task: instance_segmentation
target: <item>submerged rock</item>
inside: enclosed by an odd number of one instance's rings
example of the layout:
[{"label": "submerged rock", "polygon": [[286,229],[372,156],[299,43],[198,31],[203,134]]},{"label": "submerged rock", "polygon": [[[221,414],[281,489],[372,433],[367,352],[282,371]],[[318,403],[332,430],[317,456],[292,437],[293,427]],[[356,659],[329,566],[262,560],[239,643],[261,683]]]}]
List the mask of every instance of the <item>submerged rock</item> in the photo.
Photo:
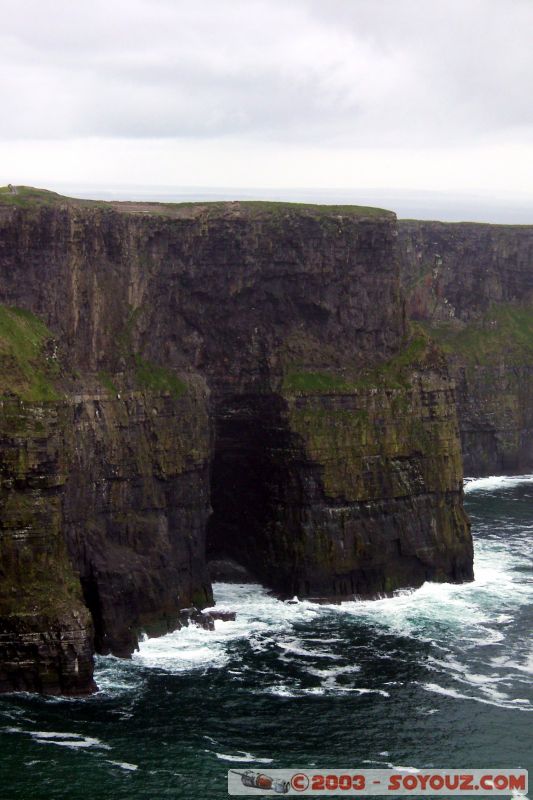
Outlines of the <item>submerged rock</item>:
[{"label": "submerged rock", "polygon": [[179,620],[181,625],[187,627],[191,624],[193,624],[206,630],[214,630],[214,618],[210,613],[202,611],[193,607],[189,608],[181,609],[179,613]]},{"label": "submerged rock", "polygon": [[213,620],[228,621],[235,621],[237,615],[235,611],[212,608],[210,609],[204,610],[203,614],[208,614]]}]

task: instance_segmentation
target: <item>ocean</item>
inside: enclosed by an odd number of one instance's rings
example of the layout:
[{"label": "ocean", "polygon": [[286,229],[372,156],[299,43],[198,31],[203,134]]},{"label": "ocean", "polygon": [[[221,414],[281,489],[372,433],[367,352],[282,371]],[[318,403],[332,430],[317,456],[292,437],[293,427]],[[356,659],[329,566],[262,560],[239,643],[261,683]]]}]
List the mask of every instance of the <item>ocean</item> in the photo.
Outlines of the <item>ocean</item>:
[{"label": "ocean", "polygon": [[95,677],[101,691],[87,699],[58,699],[19,694],[0,697],[0,798],[7,800],[112,800],[215,799],[227,797],[227,770],[233,768],[405,768],[533,768],[533,625],[532,536],[533,528],[533,475],[476,479],[466,483],[466,506],[472,520],[475,543],[475,582],[461,585],[427,583],[415,591],[403,591],[391,598],[337,605],[285,604],[258,585],[214,584],[217,606],[237,611],[235,622],[217,621],[214,633],[191,627],[157,639],[145,639],[131,661],[98,656]]}]

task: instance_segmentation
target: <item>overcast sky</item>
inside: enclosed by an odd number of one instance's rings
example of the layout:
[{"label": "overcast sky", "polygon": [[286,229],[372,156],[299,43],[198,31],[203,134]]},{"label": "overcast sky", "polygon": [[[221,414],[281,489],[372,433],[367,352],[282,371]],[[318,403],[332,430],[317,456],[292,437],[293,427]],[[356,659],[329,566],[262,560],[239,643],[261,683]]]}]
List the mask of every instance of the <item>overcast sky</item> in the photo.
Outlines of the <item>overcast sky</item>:
[{"label": "overcast sky", "polygon": [[364,194],[364,189],[467,194],[524,207],[533,207],[533,0],[195,0],[0,0],[0,183],[27,183],[49,187],[90,185],[101,191],[119,186],[216,187],[330,188]]}]

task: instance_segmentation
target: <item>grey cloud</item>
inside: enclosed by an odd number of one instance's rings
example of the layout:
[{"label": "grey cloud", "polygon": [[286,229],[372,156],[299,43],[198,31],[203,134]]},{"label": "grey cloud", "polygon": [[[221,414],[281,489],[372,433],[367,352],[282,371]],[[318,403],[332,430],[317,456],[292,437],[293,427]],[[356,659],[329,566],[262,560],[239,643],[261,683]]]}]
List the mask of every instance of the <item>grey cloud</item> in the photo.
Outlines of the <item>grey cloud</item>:
[{"label": "grey cloud", "polygon": [[515,139],[529,138],[533,119],[528,90],[533,83],[533,56],[530,42],[533,25],[533,3],[526,0],[293,0],[200,0],[195,5],[181,0],[121,0],[86,3],[70,0],[0,0],[3,23],[0,35],[0,138],[137,137],[235,137],[363,146],[458,144],[511,131]]}]

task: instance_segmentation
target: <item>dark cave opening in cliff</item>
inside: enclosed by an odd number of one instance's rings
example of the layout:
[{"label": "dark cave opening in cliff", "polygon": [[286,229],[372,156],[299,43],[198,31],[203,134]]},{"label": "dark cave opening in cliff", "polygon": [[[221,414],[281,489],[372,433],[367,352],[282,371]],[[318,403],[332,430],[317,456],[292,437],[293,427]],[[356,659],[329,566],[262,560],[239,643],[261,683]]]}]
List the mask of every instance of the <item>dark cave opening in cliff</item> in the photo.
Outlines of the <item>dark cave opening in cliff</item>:
[{"label": "dark cave opening in cliff", "polygon": [[289,434],[281,419],[281,400],[273,396],[242,396],[225,403],[216,418],[215,452],[211,470],[211,499],[212,511],[207,530],[207,558],[213,579],[225,579],[228,575],[235,581],[241,569],[244,580],[254,579],[281,592],[289,591],[289,565],[279,561],[279,554],[275,552],[278,536],[272,535],[279,524],[276,520],[277,512],[285,503],[290,480],[287,463],[288,441]]},{"label": "dark cave opening in cliff", "polygon": [[96,652],[101,653],[105,652],[104,644],[105,634],[105,627],[102,612],[101,600],[97,582],[93,574],[81,578],[81,583],[83,595],[86,607],[89,609],[94,627],[94,640]]}]

